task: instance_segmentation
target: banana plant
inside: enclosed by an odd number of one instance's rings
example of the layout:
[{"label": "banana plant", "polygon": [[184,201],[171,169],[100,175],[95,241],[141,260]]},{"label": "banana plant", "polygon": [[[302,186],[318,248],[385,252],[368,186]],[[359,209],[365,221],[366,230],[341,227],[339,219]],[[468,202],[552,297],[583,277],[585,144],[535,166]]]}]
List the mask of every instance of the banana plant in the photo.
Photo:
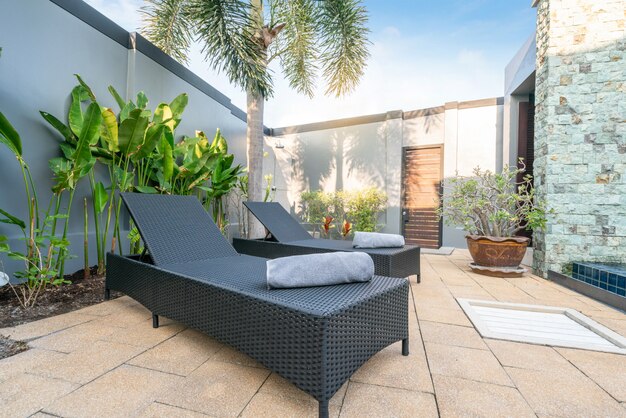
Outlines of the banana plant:
[{"label": "banana plant", "polygon": [[[54,175],[55,183],[52,189],[56,200],[55,209],[55,214],[59,213],[63,193],[67,191],[69,195],[67,213],[63,230],[63,239],[67,238],[70,211],[77,184],[83,177],[88,176],[91,188],[92,200],[95,202],[101,198],[100,192],[103,187],[102,183],[96,183],[94,176],[93,169],[97,159],[111,159],[110,155],[107,149],[100,147],[100,139],[102,127],[105,123],[105,109],[98,104],[92,90],[82,79],[79,75],[75,74],[79,84],[72,89],[70,106],[67,117],[67,125],[48,112],[40,111],[41,116],[64,138],[59,145],[63,156],[51,159],[49,165]],[[100,229],[101,214],[97,212],[97,205],[94,204],[94,221],[97,239],[99,272],[103,273],[104,263],[104,253],[100,247]],[[64,271],[64,262],[60,256],[57,265],[61,275]],[[57,223],[53,220],[52,233],[56,233]],[[89,103],[84,111],[85,103]]]},{"label": "banana plant", "polygon": [[[116,244],[120,239],[119,223],[121,207],[121,201],[114,196],[117,189],[122,192],[132,190],[144,193],[158,193],[157,189],[153,186],[156,167],[162,167],[163,182],[169,181],[173,169],[172,156],[174,145],[174,132],[181,120],[182,114],[188,102],[188,96],[184,94],[179,95],[171,103],[160,103],[153,113],[147,108],[148,100],[143,92],[138,93],[136,103],[131,100],[125,102],[111,85],[109,90],[119,106],[120,110],[117,116],[109,110],[107,114],[110,126],[101,137],[104,146],[112,153],[111,178],[110,208],[115,206],[114,233],[111,249],[115,253]],[[114,122],[118,123],[116,132]]]},{"label": "banana plant", "polygon": [[15,156],[22,173],[26,200],[28,211],[28,221],[25,221],[0,208],[0,222],[18,227],[22,234],[21,240],[25,242],[25,251],[21,252],[11,249],[7,236],[0,235],[0,252],[7,253],[10,258],[24,262],[25,270],[15,272],[15,278],[24,279],[22,283],[15,285],[9,284],[22,307],[26,309],[34,306],[39,295],[50,285],[56,286],[67,283],[55,268],[58,259],[67,257],[68,240],[57,238],[51,231],[52,223],[65,215],[49,215],[52,199],[44,216],[40,215],[36,187],[29,168],[22,155],[22,144],[20,136],[4,115],[0,111],[0,143],[6,146]]}]

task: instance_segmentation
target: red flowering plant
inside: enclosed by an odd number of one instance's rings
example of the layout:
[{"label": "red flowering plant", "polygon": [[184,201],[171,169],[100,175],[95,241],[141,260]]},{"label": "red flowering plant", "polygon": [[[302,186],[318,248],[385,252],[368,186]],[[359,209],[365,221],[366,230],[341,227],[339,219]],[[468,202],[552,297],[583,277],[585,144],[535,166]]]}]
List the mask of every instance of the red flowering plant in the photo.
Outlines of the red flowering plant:
[{"label": "red flowering plant", "polygon": [[342,238],[345,239],[352,231],[352,223],[346,220],[344,220],[344,221],[341,232]]},{"label": "red flowering plant", "polygon": [[321,225],[322,228],[321,231],[324,236],[328,238],[330,235],[330,229],[334,227],[333,223],[331,222],[335,219],[331,216],[328,215],[323,218],[323,222]]}]

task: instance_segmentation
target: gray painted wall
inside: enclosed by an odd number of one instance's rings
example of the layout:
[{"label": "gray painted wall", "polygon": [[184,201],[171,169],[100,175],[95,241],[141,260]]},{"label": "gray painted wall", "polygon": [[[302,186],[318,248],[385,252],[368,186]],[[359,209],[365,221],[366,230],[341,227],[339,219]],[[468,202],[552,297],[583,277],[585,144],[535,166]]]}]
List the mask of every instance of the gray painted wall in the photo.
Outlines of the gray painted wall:
[{"label": "gray painted wall", "polygon": [[[13,1],[0,15],[0,46],[3,50],[0,60],[0,109],[16,127],[22,137],[25,159],[31,167],[40,195],[40,203],[47,204],[52,183],[48,160],[58,155],[58,136],[39,115],[38,110],[44,110],[65,121],[69,102],[69,94],[76,81],[72,74],[79,73],[92,88],[102,105],[118,108],[106,89],[111,84],[122,94],[128,90],[133,94],[141,90],[146,92],[152,109],[161,101],[168,101],[184,91],[189,94],[189,104],[177,133],[192,135],[197,128],[212,136],[218,126],[222,130],[239,162],[245,162],[245,114],[207,84],[143,40],[139,44],[140,50],[128,49],[121,40],[130,38],[129,34],[82,2],[63,0],[55,1],[86,19],[89,25],[50,0]],[[11,153],[0,146],[0,207],[23,218],[27,209],[18,165]],[[71,272],[82,267],[82,200],[89,193],[85,181],[78,186],[70,224],[71,252],[79,257],[68,262],[66,271]],[[0,223],[0,235],[10,235],[12,245],[20,245],[16,228]],[[1,256],[7,274],[23,268],[21,264]],[[95,243],[90,244],[91,262],[95,264]],[[141,52],[142,45],[150,57]],[[104,180],[103,173],[97,173]]]}]

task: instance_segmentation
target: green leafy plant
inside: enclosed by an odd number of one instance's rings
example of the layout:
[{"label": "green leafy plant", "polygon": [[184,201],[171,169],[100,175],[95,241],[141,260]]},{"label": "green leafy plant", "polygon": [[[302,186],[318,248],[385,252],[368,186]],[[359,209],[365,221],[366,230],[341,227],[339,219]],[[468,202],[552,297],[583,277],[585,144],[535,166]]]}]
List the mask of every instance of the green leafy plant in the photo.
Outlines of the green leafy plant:
[{"label": "green leafy plant", "polygon": [[473,171],[473,176],[467,177],[458,176],[444,181],[445,205],[438,211],[447,225],[461,225],[469,234],[499,237],[512,237],[521,229],[534,230],[545,228],[548,211],[545,201],[536,198],[531,176],[527,174],[518,183],[517,176],[525,172],[525,165],[520,159],[520,167],[514,167],[505,166],[501,173],[496,173],[476,167]]},{"label": "green leafy plant", "polygon": [[[351,192],[343,191],[332,192],[312,191],[301,193],[302,217],[305,222],[312,224],[315,232],[320,219],[325,219],[328,215],[336,221],[335,229],[341,238],[345,238],[355,231],[373,231],[377,229],[379,215],[384,211],[387,200],[385,193],[375,188],[370,188]],[[327,237],[333,236],[322,228],[320,232]]]},{"label": "green leafy plant", "polygon": [[[120,242],[120,221],[121,201],[117,198],[116,191],[124,192],[134,190],[149,193],[158,193],[152,185],[156,167],[160,167],[161,183],[166,184],[171,180],[173,165],[174,131],[188,102],[187,94],[178,95],[170,104],[160,103],[154,111],[147,109],[148,99],[142,91],[138,93],[135,100],[124,101],[114,87],[109,86],[109,91],[120,108],[117,114],[111,109],[99,105],[92,90],[79,75],[75,75],[79,84],[72,89],[70,106],[67,117],[67,125],[47,112],[40,112],[43,118],[61,134],[60,148],[63,156],[49,161],[57,182],[53,190],[57,196],[57,209],[61,200],[61,193],[69,191],[69,209],[76,185],[83,176],[88,176],[91,190],[93,215],[98,263],[98,274],[104,274],[105,256],[111,223],[113,228],[110,251],[121,253]],[[93,168],[97,161],[108,168],[110,182],[108,187],[95,179]],[[66,219],[64,231],[65,237],[68,223]]]},{"label": "green leafy plant", "polygon": [[55,236],[53,227],[59,219],[67,218],[67,215],[50,214],[54,198],[52,198],[45,215],[40,216],[36,185],[33,180],[30,169],[22,155],[22,142],[20,136],[4,115],[0,111],[0,143],[4,144],[15,156],[22,173],[29,220],[25,221],[0,208],[0,222],[16,226],[21,232],[21,239],[24,243],[25,251],[17,251],[10,248],[8,236],[0,235],[0,252],[5,253],[12,259],[24,261],[25,269],[15,273],[15,277],[22,281],[16,285],[10,285],[23,308],[29,308],[35,305],[40,294],[50,285],[58,286],[67,282],[56,268],[59,263],[63,263],[68,256],[67,248],[69,244],[65,237],[59,238]]},{"label": "green leafy plant", "polygon": [[346,215],[353,223],[353,230],[371,232],[377,230],[378,220],[379,215],[384,211],[387,203],[387,197],[385,193],[375,188],[370,188],[349,193],[345,201]]}]

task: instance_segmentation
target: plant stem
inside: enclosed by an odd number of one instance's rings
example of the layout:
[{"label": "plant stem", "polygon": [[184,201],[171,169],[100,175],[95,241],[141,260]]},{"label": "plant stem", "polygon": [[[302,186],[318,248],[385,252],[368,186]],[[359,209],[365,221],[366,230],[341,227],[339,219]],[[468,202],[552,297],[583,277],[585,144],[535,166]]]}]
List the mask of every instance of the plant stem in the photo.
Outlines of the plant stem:
[{"label": "plant stem", "polygon": [[[89,265],[88,242],[88,217],[87,198],[84,198],[84,265],[83,278],[86,279],[89,277]],[[97,233],[96,236],[97,239]]]},{"label": "plant stem", "polygon": [[91,189],[93,209],[94,225],[96,240],[97,255],[98,267],[103,261],[103,255],[101,249],[101,241],[100,222],[100,218],[98,215],[98,209],[95,203],[96,185],[93,170],[89,171],[89,180]]},{"label": "plant stem", "polygon": [[[59,278],[63,278],[64,271],[64,267],[67,248],[62,246],[59,250],[57,261],[57,265],[59,273]],[[67,239],[67,235],[69,223],[69,218],[71,211],[71,207],[73,200],[75,189],[71,189],[70,194],[68,205],[67,214],[64,227],[62,239],[65,240]]]}]

